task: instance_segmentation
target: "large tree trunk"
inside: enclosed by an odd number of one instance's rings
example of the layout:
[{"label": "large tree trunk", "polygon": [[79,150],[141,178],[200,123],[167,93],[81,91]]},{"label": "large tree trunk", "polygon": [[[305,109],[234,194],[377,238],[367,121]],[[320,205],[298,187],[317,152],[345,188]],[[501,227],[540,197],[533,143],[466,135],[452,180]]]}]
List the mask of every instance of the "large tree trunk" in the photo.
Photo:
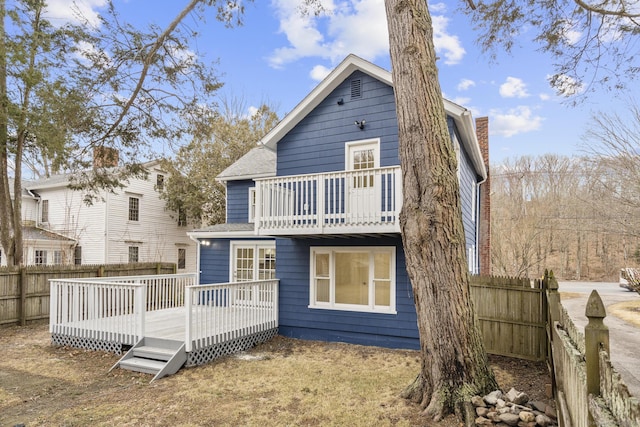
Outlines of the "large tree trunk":
[{"label": "large tree trunk", "polygon": [[464,234],[456,169],[456,157],[448,130],[442,96],[439,84],[433,43],[431,18],[424,0],[385,0],[398,117],[400,156],[403,175],[403,205],[400,220],[408,273],[412,284],[418,320],[422,358],[421,370],[415,382],[405,390],[405,396],[423,404],[426,414],[436,419],[457,409],[459,404],[473,395],[496,389],[497,385],[488,363],[481,336],[475,324],[472,303],[470,299]]}]

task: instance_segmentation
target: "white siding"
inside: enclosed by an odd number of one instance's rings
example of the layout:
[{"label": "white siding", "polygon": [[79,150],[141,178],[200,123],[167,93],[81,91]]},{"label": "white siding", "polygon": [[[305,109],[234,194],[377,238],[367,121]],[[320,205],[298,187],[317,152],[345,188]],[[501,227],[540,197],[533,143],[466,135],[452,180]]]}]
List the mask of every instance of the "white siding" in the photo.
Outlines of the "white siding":
[{"label": "white siding", "polygon": [[[139,246],[139,262],[169,262],[178,264],[178,248],[186,248],[186,268],[178,272],[196,272],[196,245],[186,234],[188,227],[178,227],[177,214],[166,211],[164,201],[160,199],[155,187],[158,171],[150,170],[148,180],[134,179],[123,190],[119,190],[117,194],[105,193],[92,206],[84,204],[82,192],[69,190],[67,187],[45,188],[30,187],[39,194],[42,200],[49,200],[49,223],[38,224],[43,228],[53,231],[77,240],[82,249],[82,264],[121,263],[128,262],[129,246]],[[129,196],[139,197],[139,221],[128,221]]]}]

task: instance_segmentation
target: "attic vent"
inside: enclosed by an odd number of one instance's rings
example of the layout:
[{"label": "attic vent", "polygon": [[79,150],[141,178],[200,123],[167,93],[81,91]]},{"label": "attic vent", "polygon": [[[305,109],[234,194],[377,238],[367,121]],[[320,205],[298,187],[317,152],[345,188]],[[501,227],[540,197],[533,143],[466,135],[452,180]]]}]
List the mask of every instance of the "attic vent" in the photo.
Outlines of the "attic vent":
[{"label": "attic vent", "polygon": [[361,80],[359,79],[355,79],[351,81],[351,99],[360,98],[362,94],[361,89]]}]

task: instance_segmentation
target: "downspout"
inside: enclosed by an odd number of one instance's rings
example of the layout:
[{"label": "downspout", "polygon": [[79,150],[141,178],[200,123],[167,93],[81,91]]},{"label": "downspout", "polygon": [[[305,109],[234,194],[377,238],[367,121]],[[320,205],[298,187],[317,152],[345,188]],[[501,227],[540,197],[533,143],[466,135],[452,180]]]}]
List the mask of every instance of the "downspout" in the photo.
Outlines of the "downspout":
[{"label": "downspout", "polygon": [[199,239],[195,238],[189,233],[187,233],[187,236],[196,243],[196,274],[197,272],[196,279],[196,285],[200,285],[200,277],[201,273],[200,262],[201,257],[200,255],[201,247],[201,243]]},{"label": "downspout", "polygon": [[104,250],[104,254],[103,263],[106,264],[108,263],[109,249],[109,211],[108,207],[109,203],[109,192],[106,192],[105,203],[104,201],[105,222],[104,220],[105,227],[104,236],[105,234]]}]

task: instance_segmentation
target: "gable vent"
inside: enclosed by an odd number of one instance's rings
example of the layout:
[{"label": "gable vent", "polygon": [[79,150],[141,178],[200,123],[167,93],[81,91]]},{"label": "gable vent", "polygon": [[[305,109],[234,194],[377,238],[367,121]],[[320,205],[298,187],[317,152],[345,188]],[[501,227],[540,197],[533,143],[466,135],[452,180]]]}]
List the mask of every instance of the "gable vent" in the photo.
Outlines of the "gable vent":
[{"label": "gable vent", "polygon": [[359,79],[355,79],[351,81],[351,99],[360,98],[362,94],[361,87],[361,80]]}]

